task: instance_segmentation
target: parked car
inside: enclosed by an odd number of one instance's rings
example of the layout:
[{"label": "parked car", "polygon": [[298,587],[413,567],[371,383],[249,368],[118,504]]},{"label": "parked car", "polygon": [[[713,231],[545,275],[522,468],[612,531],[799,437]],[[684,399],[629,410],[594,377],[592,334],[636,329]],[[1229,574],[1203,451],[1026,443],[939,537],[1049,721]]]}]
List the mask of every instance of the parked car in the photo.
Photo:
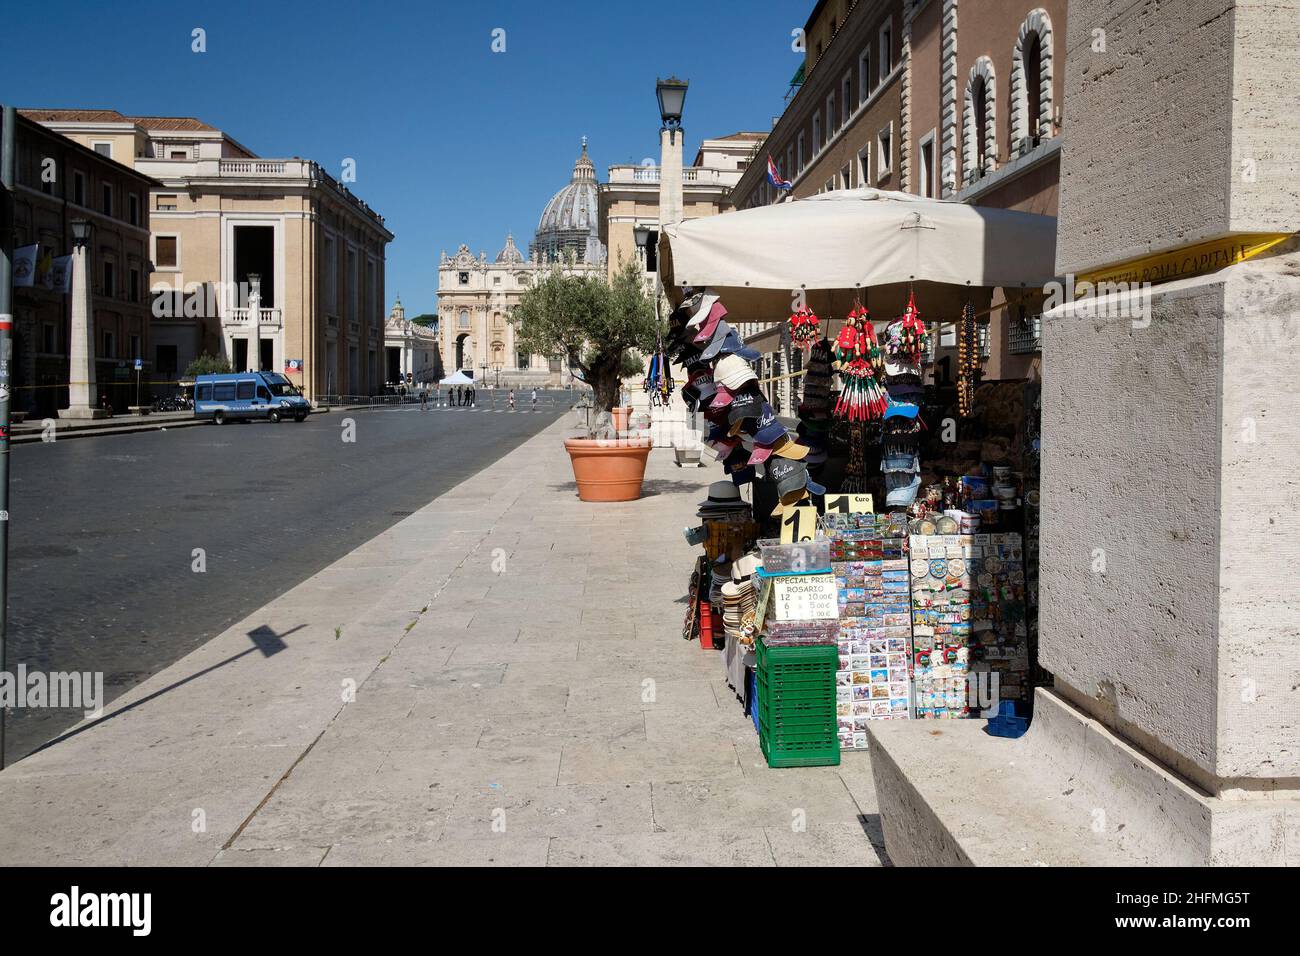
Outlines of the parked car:
[{"label": "parked car", "polygon": [[197,376],[194,388],[194,413],[196,418],[211,418],[215,424],[223,424],[227,421],[266,418],[276,423],[285,417],[291,417],[298,422],[304,421],[310,411],[310,404],[293,384],[280,374],[271,372],[245,372],[241,373],[209,374]]}]

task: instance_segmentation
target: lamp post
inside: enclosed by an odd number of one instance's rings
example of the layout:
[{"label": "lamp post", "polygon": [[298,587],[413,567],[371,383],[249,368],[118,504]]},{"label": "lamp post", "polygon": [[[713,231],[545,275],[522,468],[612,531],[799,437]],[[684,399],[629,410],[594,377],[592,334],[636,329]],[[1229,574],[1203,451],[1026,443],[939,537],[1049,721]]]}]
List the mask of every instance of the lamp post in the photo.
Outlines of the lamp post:
[{"label": "lamp post", "polygon": [[659,194],[659,219],[661,226],[680,222],[683,216],[682,181],[683,147],[682,113],[687,90],[688,82],[672,76],[666,80],[657,79],[656,92],[661,119],[661,152]]},{"label": "lamp post", "polygon": [[250,326],[249,342],[251,347],[250,351],[251,369],[257,371],[262,371],[260,356],[260,314],[261,306],[260,285],[261,277],[259,273],[247,273],[248,291],[248,311]]},{"label": "lamp post", "polygon": [[94,354],[94,332],[93,297],[90,280],[90,242],[93,232],[93,223],[83,219],[73,219],[68,223],[73,240],[73,252],[71,294],[71,334],[69,346],[69,406],[58,411],[61,418],[79,419],[107,417],[107,410],[95,406],[96,380]]}]

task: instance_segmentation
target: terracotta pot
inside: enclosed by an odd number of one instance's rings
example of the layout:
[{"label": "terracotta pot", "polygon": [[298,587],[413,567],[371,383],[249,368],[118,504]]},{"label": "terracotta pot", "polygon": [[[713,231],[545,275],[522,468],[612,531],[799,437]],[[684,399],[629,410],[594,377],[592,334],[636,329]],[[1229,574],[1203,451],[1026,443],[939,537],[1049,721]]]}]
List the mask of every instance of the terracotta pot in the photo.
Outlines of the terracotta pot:
[{"label": "terracotta pot", "polygon": [[633,410],[631,406],[611,409],[611,414],[614,427],[620,432],[628,430],[630,416]]},{"label": "terracotta pot", "polygon": [[587,439],[566,439],[565,447],[570,456],[580,500],[598,502],[628,501],[639,498],[646,464],[652,443],[647,439],[625,439],[609,440]]}]

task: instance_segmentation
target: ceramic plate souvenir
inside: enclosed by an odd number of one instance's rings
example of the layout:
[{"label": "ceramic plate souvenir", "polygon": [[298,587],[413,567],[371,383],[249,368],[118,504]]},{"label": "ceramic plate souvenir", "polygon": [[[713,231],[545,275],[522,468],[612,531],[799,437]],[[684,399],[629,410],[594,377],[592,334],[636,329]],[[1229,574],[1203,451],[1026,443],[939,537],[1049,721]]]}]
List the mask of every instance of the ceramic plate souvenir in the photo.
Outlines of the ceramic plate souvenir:
[{"label": "ceramic plate souvenir", "polygon": [[1002,563],[1001,559],[994,557],[988,557],[984,563],[984,569],[988,572],[995,574],[1002,570]]},{"label": "ceramic plate souvenir", "polygon": [[920,529],[919,533],[926,536],[930,536],[935,534],[935,523],[928,519],[920,519]]},{"label": "ceramic plate souvenir", "polygon": [[959,530],[958,522],[950,516],[944,515],[936,520],[934,524],[935,532],[942,535],[948,535],[957,534]]},{"label": "ceramic plate souvenir", "polygon": [[929,563],[929,573],[936,578],[941,578],[946,575],[947,565],[946,561],[942,559],[932,559]]},{"label": "ceramic plate souvenir", "polygon": [[966,570],[965,562],[961,559],[951,559],[947,561],[947,572],[950,577],[958,578],[965,574]]},{"label": "ceramic plate souvenir", "polygon": [[922,578],[928,575],[929,571],[929,566],[928,561],[920,559],[916,559],[911,562],[911,573],[913,577]]}]

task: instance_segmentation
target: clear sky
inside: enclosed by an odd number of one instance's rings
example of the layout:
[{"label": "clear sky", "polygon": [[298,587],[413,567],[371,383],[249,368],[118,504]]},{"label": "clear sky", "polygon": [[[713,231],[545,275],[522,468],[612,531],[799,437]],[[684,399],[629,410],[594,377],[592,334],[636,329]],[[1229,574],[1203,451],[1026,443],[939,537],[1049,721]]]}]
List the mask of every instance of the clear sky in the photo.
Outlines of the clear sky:
[{"label": "clear sky", "polygon": [[[410,316],[435,309],[436,255],[463,242],[494,257],[510,229],[525,250],[546,200],[567,182],[584,134],[602,182],[609,165],[659,157],[655,77],[676,74],[691,81],[683,119],[688,164],[702,138],[770,127],[801,57],[791,49],[791,31],[803,25],[814,4],[753,0],[575,0],[555,2],[259,2],[169,0],[162,2],[47,2],[12,7],[0,35],[0,100],[22,107],[111,108],[129,115],[190,115],[222,129],[259,155],[310,157],[338,176],[345,157],[356,161],[357,181],[349,187],[383,216],[396,238],[388,247],[386,303],[399,292]],[[207,53],[191,52],[191,30],[206,30]],[[504,30],[505,53],[492,52],[493,30]]]}]

